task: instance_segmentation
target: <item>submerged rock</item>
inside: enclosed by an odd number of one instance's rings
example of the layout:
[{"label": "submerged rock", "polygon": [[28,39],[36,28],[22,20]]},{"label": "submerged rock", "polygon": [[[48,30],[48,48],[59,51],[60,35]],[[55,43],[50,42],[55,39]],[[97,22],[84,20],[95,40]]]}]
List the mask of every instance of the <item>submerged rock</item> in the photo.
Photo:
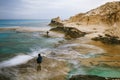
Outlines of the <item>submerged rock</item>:
[{"label": "submerged rock", "polygon": [[61,20],[60,17],[56,17],[58,18],[53,18],[50,23],[49,25],[52,26],[63,26],[64,25]]},{"label": "submerged rock", "polygon": [[57,28],[53,28],[49,31],[55,31],[60,32],[65,34],[65,38],[78,38],[84,36],[86,33],[79,30],[75,28],[69,27],[55,27]]}]

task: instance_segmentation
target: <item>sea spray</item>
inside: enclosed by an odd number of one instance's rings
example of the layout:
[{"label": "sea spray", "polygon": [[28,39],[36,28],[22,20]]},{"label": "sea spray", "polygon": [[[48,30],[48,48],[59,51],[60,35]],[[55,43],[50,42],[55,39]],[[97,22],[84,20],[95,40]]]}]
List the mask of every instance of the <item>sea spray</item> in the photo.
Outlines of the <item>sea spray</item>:
[{"label": "sea spray", "polygon": [[20,55],[16,56],[13,58],[6,61],[1,62],[0,64],[0,68],[4,67],[8,67],[13,66],[20,64],[25,63],[29,60],[33,58],[32,57],[28,55]]}]

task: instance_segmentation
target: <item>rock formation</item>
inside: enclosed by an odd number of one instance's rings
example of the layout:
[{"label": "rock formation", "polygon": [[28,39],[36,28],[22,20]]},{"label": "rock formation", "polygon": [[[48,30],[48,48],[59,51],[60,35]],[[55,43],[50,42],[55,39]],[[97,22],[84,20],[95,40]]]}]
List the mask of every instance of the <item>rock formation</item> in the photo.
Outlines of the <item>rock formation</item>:
[{"label": "rock formation", "polygon": [[65,34],[65,38],[70,38],[68,39],[73,38],[78,38],[83,36],[87,33],[83,32],[82,32],[75,28],[69,27],[55,27],[57,28],[52,28],[51,31],[55,31],[64,33]]},{"label": "rock formation", "polygon": [[[65,21],[61,21],[61,19],[59,17],[55,18],[52,19],[50,24],[51,26],[62,27],[74,27],[81,31],[83,30],[82,28],[83,26],[87,28],[82,32],[86,32],[88,29],[92,34],[96,34],[99,37],[100,34],[104,34],[103,35],[107,34],[113,37],[116,36],[114,37],[118,37],[119,40],[120,38],[120,26],[119,28],[120,22],[120,1],[116,1],[112,2],[109,2],[95,9],[93,9],[85,13],[80,13],[76,15],[71,17],[67,20]],[[75,35],[79,33],[73,33],[71,34],[76,34],[72,36],[69,37],[71,37],[75,36]],[[66,32],[68,35],[69,33],[69,32],[71,33],[71,31],[67,31]],[[107,37],[110,39],[113,39],[111,38]],[[108,41],[112,41],[114,40],[110,40]],[[92,26],[95,25],[95,27]]]},{"label": "rock formation", "polygon": [[120,44],[120,39],[119,41],[118,37],[109,35],[108,34],[104,34],[106,35],[104,36],[99,35],[99,37],[91,38],[93,39],[91,40],[100,41],[104,43],[111,44]]},{"label": "rock formation", "polygon": [[61,17],[56,17],[58,18],[53,18],[50,23],[49,25],[52,26],[63,26],[63,24],[60,18]]},{"label": "rock formation", "polygon": [[82,24],[88,24],[86,25],[95,24],[102,24],[111,26],[114,25],[120,24],[120,1],[115,1],[117,2],[109,2],[97,8],[92,10],[85,13],[81,13],[74,16],[70,17],[69,22],[80,22]]},{"label": "rock formation", "polygon": [[[101,26],[101,28],[104,27],[108,28],[106,29],[101,33],[105,35],[106,34],[110,35],[111,37],[106,36],[101,38],[102,37],[99,37],[99,35],[99,33],[97,38],[96,36],[96,38],[93,39],[95,40],[99,38],[99,40],[105,43],[107,42],[107,44],[109,40],[111,45],[112,42],[112,44],[116,44],[119,43],[120,35],[119,36],[120,32],[120,25],[119,27],[120,23],[120,1],[116,1],[112,2],[109,2],[95,9],[93,9],[85,13],[81,13],[76,15],[69,18],[66,22],[70,24],[71,23],[73,23],[73,25],[78,25],[78,28],[83,25],[87,25],[88,26],[92,25],[96,25],[100,27]],[[99,30],[97,30],[97,34],[98,33],[102,30],[99,27]],[[113,42],[113,37],[118,37],[118,39],[114,38],[115,39]],[[92,32],[95,33],[96,33],[96,32]],[[91,28],[92,30],[92,27]]]}]

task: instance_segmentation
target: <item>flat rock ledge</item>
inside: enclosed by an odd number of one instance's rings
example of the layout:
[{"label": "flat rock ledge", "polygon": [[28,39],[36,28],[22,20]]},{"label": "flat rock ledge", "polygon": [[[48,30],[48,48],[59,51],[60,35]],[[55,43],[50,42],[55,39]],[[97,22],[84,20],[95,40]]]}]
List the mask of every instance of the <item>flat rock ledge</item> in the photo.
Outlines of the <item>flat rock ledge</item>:
[{"label": "flat rock ledge", "polygon": [[120,80],[120,78],[108,78],[102,77],[91,75],[76,75],[72,76],[69,80]]},{"label": "flat rock ledge", "polygon": [[65,38],[69,39],[72,38],[77,38],[82,37],[86,35],[86,32],[83,32],[75,28],[69,27],[56,27],[54,28],[53,28],[49,31],[56,31],[54,32],[64,33],[65,34]]},{"label": "flat rock ledge", "polygon": [[92,39],[92,40],[99,41],[103,42],[101,43],[112,44],[117,44],[115,45],[119,44],[120,46],[120,41],[118,37],[117,36],[113,36],[106,34],[105,35],[105,36],[98,35],[100,36],[93,38]]}]

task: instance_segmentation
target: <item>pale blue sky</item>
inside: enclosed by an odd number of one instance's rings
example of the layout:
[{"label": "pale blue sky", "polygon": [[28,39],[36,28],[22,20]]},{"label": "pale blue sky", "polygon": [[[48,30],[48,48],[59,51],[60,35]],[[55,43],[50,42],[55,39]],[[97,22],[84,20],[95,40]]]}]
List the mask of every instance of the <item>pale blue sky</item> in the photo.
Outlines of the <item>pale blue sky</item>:
[{"label": "pale blue sky", "polygon": [[[0,0],[0,19],[51,19],[51,18],[59,16],[63,18],[64,19],[79,13],[88,11],[101,5],[107,2],[113,1],[117,1],[115,0]],[[120,0],[116,0],[118,1]]]}]

